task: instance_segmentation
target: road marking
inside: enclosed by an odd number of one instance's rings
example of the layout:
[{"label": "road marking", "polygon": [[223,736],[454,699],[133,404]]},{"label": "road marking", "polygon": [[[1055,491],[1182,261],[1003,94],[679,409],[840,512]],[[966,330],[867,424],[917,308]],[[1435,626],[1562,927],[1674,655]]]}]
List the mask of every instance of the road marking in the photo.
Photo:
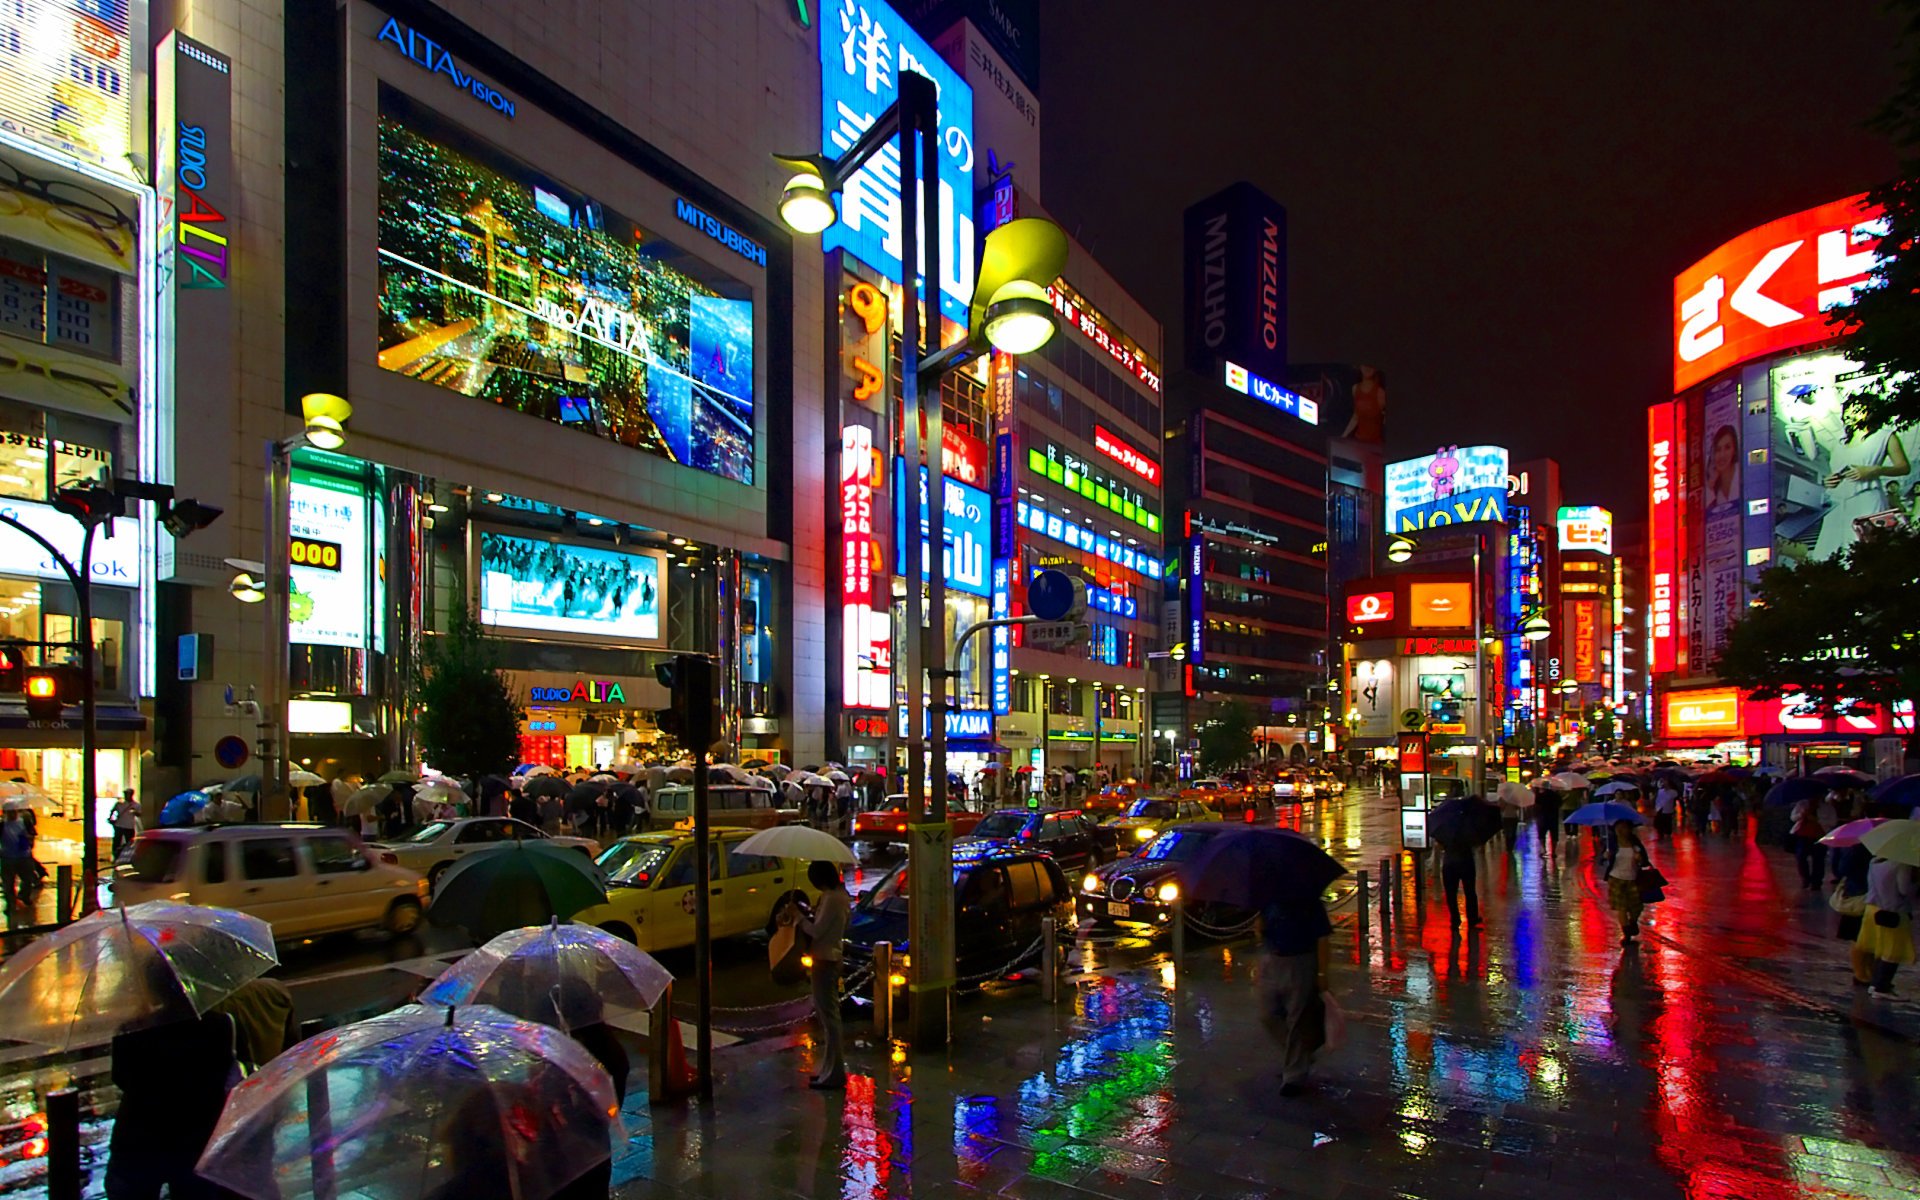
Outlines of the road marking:
[{"label": "road marking", "polygon": [[282,983],[291,988],[358,977],[384,971],[399,971],[430,979],[438,977],[450,963],[468,954],[471,950],[458,950],[435,955],[351,968],[302,977],[281,979]]}]

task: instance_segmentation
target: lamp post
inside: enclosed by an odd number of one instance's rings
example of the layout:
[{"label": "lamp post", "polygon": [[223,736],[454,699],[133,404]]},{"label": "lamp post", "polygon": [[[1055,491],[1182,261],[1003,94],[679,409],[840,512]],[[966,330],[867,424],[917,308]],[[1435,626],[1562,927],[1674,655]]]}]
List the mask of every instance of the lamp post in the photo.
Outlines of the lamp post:
[{"label": "lamp post", "polygon": [[119,479],[59,491],[53,506],[82,525],[81,562],[76,566],[40,533],[1,511],[0,522],[34,541],[65,574],[74,591],[80,661],[82,725],[81,733],[82,855],[80,916],[96,908],[99,870],[96,830],[98,724],[97,719],[96,646],[93,634],[91,583],[93,550],[96,531],[116,517],[125,516],[127,499],[150,500],[162,506],[161,523],[178,538],[211,524],[223,511],[192,500],[175,500],[173,487],[130,479]]},{"label": "lamp post", "polygon": [[[850,176],[899,136],[900,200],[902,431],[904,529],[895,530],[907,573],[901,639],[906,698],[907,790],[915,816],[909,858],[912,1013],[915,1044],[938,1045],[947,1042],[953,942],[946,774],[947,650],[945,646],[944,479],[940,458],[943,418],[938,389],[941,378],[995,349],[1012,354],[1032,353],[1054,333],[1054,317],[1045,289],[1065,269],[1066,237],[1052,222],[1018,218],[988,233],[971,303],[966,338],[940,348],[939,165],[938,94],[931,78],[905,70],[896,79],[897,97],[837,160],[814,154],[773,156],[793,171],[779,204],[782,220],[800,233],[819,234],[838,220],[833,199]],[[912,551],[919,535],[911,509],[921,463],[921,405],[927,395],[927,531],[924,556]],[[919,278],[924,277],[931,349],[922,351]],[[918,213],[934,233],[922,250]],[[921,604],[921,576],[926,580],[927,605]]]}]

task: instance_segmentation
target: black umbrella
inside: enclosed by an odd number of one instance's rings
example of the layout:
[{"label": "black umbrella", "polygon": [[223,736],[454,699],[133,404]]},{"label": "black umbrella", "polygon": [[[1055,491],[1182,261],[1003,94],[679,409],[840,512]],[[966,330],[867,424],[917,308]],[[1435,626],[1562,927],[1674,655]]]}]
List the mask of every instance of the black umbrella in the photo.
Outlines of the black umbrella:
[{"label": "black umbrella", "polygon": [[1830,781],[1805,777],[1790,777],[1774,785],[1764,796],[1765,806],[1790,806],[1804,799],[1817,799],[1824,796],[1834,786]]},{"label": "black umbrella", "polygon": [[1292,903],[1317,899],[1327,886],[1347,870],[1313,842],[1289,830],[1245,826],[1212,836],[1180,871],[1188,899],[1255,911],[1274,903]]},{"label": "black umbrella", "polygon": [[604,878],[598,867],[580,852],[528,838],[459,860],[441,878],[428,912],[435,924],[464,927],[480,943],[510,929],[568,920],[578,911],[607,901]]},{"label": "black umbrella", "polygon": [[580,783],[567,792],[565,798],[567,812],[595,812],[605,791],[602,786],[588,783]]},{"label": "black umbrella", "polygon": [[536,800],[549,795],[559,798],[565,798],[570,790],[570,786],[565,780],[555,776],[541,776],[530,781],[524,785],[523,794]]},{"label": "black umbrella", "polygon": [[1469,846],[1478,846],[1500,833],[1501,823],[1499,808],[1477,797],[1455,797],[1440,804],[1429,812],[1427,821],[1428,831],[1432,840],[1444,846],[1464,843]]}]

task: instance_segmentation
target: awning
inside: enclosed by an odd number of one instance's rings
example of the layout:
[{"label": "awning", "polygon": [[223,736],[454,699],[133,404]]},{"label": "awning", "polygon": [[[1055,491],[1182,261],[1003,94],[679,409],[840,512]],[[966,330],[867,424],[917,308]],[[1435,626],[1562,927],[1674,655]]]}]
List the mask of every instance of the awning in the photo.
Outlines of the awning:
[{"label": "awning", "polygon": [[[28,716],[22,707],[0,707],[0,729],[79,733],[82,728],[82,717],[77,707],[63,709],[63,718],[56,720],[42,720]],[[100,705],[96,710],[96,727],[103,732],[141,732],[147,729],[147,721],[138,709],[130,706],[114,706]]]},{"label": "awning", "polygon": [[951,738],[947,740],[946,747],[949,753],[971,753],[989,755],[1007,754],[1011,752],[1009,748],[989,739],[979,738]]}]

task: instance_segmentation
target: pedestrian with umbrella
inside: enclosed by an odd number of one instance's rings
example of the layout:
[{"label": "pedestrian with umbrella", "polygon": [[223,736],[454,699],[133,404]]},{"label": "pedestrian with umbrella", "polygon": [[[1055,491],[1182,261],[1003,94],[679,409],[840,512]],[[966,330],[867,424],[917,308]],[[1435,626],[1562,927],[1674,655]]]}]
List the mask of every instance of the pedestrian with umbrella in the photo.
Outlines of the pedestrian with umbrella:
[{"label": "pedestrian with umbrella", "polygon": [[1534,790],[1537,800],[1533,810],[1540,847],[1544,850],[1551,849],[1557,852],[1561,823],[1560,818],[1563,800],[1561,791],[1549,785],[1544,784]]},{"label": "pedestrian with umbrella", "polygon": [[1886,821],[1863,834],[1859,843],[1875,856],[1868,870],[1866,904],[1856,944],[1873,959],[1870,995],[1886,999],[1894,996],[1893,978],[1899,966],[1916,961],[1911,927],[1916,900],[1920,898],[1920,880],[1915,871],[1920,865],[1920,823],[1907,818]]},{"label": "pedestrian with umbrella", "polygon": [[[808,1084],[814,1090],[836,1090],[845,1087],[840,984],[846,930],[851,916],[851,905],[838,864],[853,864],[856,860],[850,848],[831,834],[799,824],[764,829],[741,842],[735,853],[809,860],[808,882],[821,893],[818,903],[793,915],[801,931],[811,939],[811,988],[815,1019],[820,1023],[822,1034],[816,1072]],[[791,914],[783,913],[781,919],[784,923]]]},{"label": "pedestrian with umbrella", "polygon": [[604,878],[596,865],[576,850],[559,848],[540,840],[517,840],[493,850],[459,860],[442,875],[429,907],[429,916],[439,925],[464,927],[478,941],[512,929],[569,919],[581,910],[607,901]]},{"label": "pedestrian with umbrella", "polygon": [[1501,822],[1499,809],[1478,797],[1461,796],[1446,801],[1429,812],[1428,829],[1442,853],[1442,879],[1453,930],[1457,933],[1461,922],[1460,892],[1464,889],[1467,924],[1470,930],[1481,927],[1477,891],[1476,850],[1500,831]]},{"label": "pedestrian with umbrella", "polygon": [[1836,938],[1849,944],[1852,973],[1855,987],[1869,987],[1873,980],[1873,955],[1857,943],[1864,918],[1872,854],[1859,840],[1863,835],[1883,822],[1878,819],[1867,818],[1849,822],[1830,832],[1821,839],[1829,849],[1837,882],[1829,898],[1829,906],[1837,915]]},{"label": "pedestrian with umbrella", "polygon": [[1508,854],[1514,853],[1517,848],[1518,828],[1526,810],[1537,803],[1535,796],[1529,789],[1516,781],[1506,780],[1499,784],[1496,793],[1498,799],[1501,822],[1501,832]]},{"label": "pedestrian with umbrella", "polygon": [[1664,840],[1673,838],[1680,795],[1679,789],[1670,777],[1662,777],[1659,782],[1654,799],[1654,820],[1656,836]]},{"label": "pedestrian with umbrella", "polygon": [[202,1177],[243,1196],[259,1198],[405,1195],[440,1200],[504,1197],[527,1200],[589,1194],[602,1165],[625,1136],[609,1075],[585,1049],[553,1027],[520,1020],[483,1004],[451,1009],[409,1005],[390,1013],[323,1033],[292,1048],[236,1089],[198,1166]]},{"label": "pedestrian with umbrella", "polygon": [[1321,894],[1346,869],[1313,842],[1288,830],[1246,826],[1213,836],[1179,872],[1185,896],[1192,902],[1211,902],[1259,912],[1260,919],[1261,1020],[1282,1051],[1281,1095],[1291,1097],[1303,1093],[1315,1055],[1326,1042],[1326,997],[1331,925]]},{"label": "pedestrian with umbrella", "polygon": [[1631,945],[1639,931],[1639,920],[1645,901],[1640,881],[1641,872],[1651,864],[1648,854],[1635,829],[1635,820],[1617,819],[1611,825],[1615,850],[1607,874],[1609,901],[1621,923],[1623,946]]}]

